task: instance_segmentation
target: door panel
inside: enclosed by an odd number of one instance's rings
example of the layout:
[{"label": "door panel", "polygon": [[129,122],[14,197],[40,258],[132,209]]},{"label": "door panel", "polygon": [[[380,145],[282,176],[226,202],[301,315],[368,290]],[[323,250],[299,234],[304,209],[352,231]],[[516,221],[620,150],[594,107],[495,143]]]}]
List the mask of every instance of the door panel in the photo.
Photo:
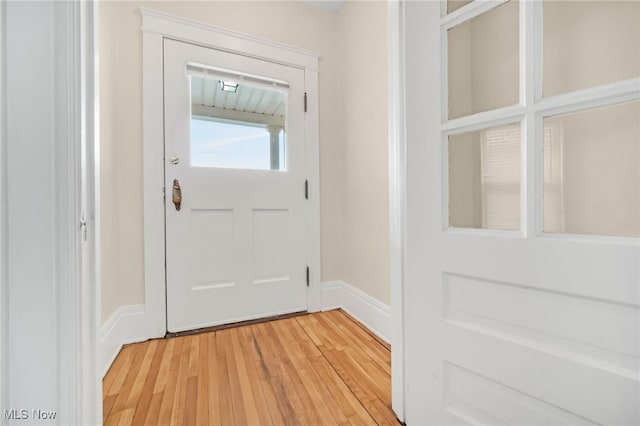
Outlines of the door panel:
[{"label": "door panel", "polygon": [[[497,60],[491,50],[502,44],[484,43],[499,35],[501,26],[477,26],[514,2],[471,2],[445,17],[443,4],[433,2],[406,2],[407,170],[407,234],[405,302],[406,345],[406,424],[512,424],[517,425],[640,424],[640,244],[637,235],[637,190],[640,168],[637,102],[640,92],[640,79],[616,82],[614,87],[579,87],[586,91],[542,100],[542,51],[546,46],[541,31],[547,2],[519,2],[520,13],[502,17],[509,29],[519,25],[519,57],[517,63]],[[486,74],[487,62],[501,73],[519,76],[518,104],[491,103],[513,91],[511,85]],[[613,27],[629,20],[615,11],[632,7],[628,4],[589,15],[595,26]],[[571,42],[586,57],[593,40],[577,36],[591,29],[571,27]],[[552,2],[552,9],[577,7],[585,8],[585,2]],[[569,59],[572,53],[553,46],[556,59]],[[574,224],[588,219],[590,225],[580,228]],[[555,14],[553,24],[556,28],[563,18]],[[640,50],[640,40],[634,39],[634,49]],[[590,117],[577,124],[573,117]],[[566,23],[575,22],[567,11]],[[474,37],[463,34],[470,27]],[[451,104],[457,112],[450,118]]]},{"label": "door panel", "polygon": [[178,331],[290,312],[306,311],[307,307],[306,255],[305,152],[303,98],[304,70],[165,39],[164,56],[165,100],[165,187],[171,189],[176,178],[181,188],[182,204],[179,211],[174,207],[171,190],[167,191],[166,215],[167,296],[168,331]]}]

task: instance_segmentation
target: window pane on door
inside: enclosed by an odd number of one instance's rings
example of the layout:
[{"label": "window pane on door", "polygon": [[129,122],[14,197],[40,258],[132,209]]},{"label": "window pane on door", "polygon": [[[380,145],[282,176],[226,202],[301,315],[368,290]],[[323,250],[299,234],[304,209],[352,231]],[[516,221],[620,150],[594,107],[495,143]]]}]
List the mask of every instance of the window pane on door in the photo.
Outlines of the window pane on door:
[{"label": "window pane on door", "polygon": [[544,149],[544,232],[620,236],[640,236],[640,101],[545,118],[544,123],[545,134]]},{"label": "window pane on door", "polygon": [[191,121],[191,166],[206,167],[263,170],[286,170],[285,112],[286,108],[286,96],[284,92],[228,81],[191,76],[191,85],[192,114]]},{"label": "window pane on door", "polygon": [[632,78],[640,76],[640,1],[544,1],[543,24],[543,93],[546,97]]},{"label": "window pane on door", "polygon": [[517,104],[519,100],[519,25],[518,2],[510,1],[477,17],[448,30],[448,118],[452,119],[484,111]]},{"label": "window pane on door", "polygon": [[450,227],[513,230],[520,229],[521,156],[521,129],[520,124],[504,126],[491,128],[449,136],[448,150],[449,154],[448,174],[449,186],[449,223]]}]

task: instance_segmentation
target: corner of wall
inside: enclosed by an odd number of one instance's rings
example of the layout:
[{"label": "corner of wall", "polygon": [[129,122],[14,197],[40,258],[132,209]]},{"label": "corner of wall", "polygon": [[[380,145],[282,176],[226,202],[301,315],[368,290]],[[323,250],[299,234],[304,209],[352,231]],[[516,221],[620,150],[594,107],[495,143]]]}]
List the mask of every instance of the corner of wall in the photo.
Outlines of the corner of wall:
[{"label": "corner of wall", "polygon": [[377,336],[387,343],[391,343],[391,331],[392,327],[390,307],[377,300],[343,281],[327,281],[322,284],[322,311],[326,311],[334,309],[342,309],[364,325]]},{"label": "corner of wall", "polygon": [[118,307],[101,328],[100,337],[100,351],[99,368],[103,377],[105,376],[122,347],[126,344],[144,341],[148,339],[148,334],[145,325],[145,310],[144,305],[129,305]]}]

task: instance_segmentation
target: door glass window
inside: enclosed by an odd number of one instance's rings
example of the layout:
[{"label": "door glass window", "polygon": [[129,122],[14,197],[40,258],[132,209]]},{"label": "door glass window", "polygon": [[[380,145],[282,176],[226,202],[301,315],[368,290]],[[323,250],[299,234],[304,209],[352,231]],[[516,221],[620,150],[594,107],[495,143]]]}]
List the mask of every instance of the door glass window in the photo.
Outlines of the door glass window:
[{"label": "door glass window", "polygon": [[202,167],[265,170],[286,170],[286,140],[285,136],[286,106],[286,92],[261,87],[246,85],[239,82],[191,76],[191,166]]},{"label": "door glass window", "polygon": [[449,177],[449,225],[453,227],[510,230],[516,230],[520,228],[521,133],[519,124],[496,127],[449,136]]},{"label": "door glass window", "polygon": [[476,113],[517,104],[519,100],[519,35],[518,2],[510,1],[448,30],[448,118],[452,119]]},{"label": "door glass window", "polygon": [[543,5],[543,93],[546,97],[632,78],[640,76],[640,1],[546,1]]},{"label": "door glass window", "polygon": [[640,102],[633,102],[550,117],[544,119],[544,232],[559,233],[628,236],[640,236]]}]

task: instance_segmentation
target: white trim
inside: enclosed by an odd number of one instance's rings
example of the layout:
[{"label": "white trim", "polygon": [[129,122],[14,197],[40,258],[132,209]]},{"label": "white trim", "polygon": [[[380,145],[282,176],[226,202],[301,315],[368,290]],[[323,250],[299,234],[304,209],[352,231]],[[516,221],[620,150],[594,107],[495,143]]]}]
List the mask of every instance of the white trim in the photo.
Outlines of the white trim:
[{"label": "white trim", "polygon": [[143,32],[160,34],[172,39],[219,49],[273,62],[314,71],[318,71],[318,54],[311,51],[243,33],[222,28],[155,10],[141,7],[140,11],[143,19]]},{"label": "white trim", "polygon": [[389,205],[391,259],[390,260],[391,311],[393,315],[391,319],[391,335],[393,351],[391,356],[392,376],[392,409],[400,421],[404,421],[405,372],[404,367],[404,293],[403,286],[405,265],[406,201],[406,141],[404,121],[405,96],[404,71],[405,64],[404,49],[404,2],[393,0],[388,2],[388,42],[389,46],[388,77],[389,107],[388,113],[389,121]]},{"label": "white trim", "polygon": [[144,198],[145,325],[146,338],[163,337],[166,331],[165,254],[164,192],[164,148],[162,142],[164,138],[163,83],[163,40],[167,38],[255,58],[305,70],[305,90],[308,95],[308,110],[305,116],[306,152],[306,167],[310,190],[309,207],[307,262],[310,269],[310,285],[308,293],[308,310],[312,312],[320,309],[321,286],[320,279],[320,204],[318,98],[318,54],[302,49],[209,25],[146,8],[141,8],[143,40],[143,154]]},{"label": "white trim", "polygon": [[474,1],[456,10],[451,13],[441,17],[440,23],[442,29],[447,30],[479,16],[507,2],[509,0],[481,0],[479,1]]},{"label": "white trim", "polygon": [[322,283],[322,311],[337,309],[342,309],[364,325],[377,336],[387,343],[391,343],[391,308],[383,303],[350,285],[342,281],[330,281]]},{"label": "white trim", "polygon": [[[6,122],[6,96],[0,96],[0,103],[0,408],[8,407],[9,381],[7,377],[8,371],[8,333],[9,329],[8,300],[8,273],[7,269],[8,257],[8,233],[7,210],[8,206],[7,193],[7,145]],[[6,23],[5,19],[6,13],[6,2],[0,2],[0,93],[6,94]]]},{"label": "white trim", "polygon": [[99,370],[104,377],[123,346],[123,345],[147,340],[146,336],[147,332],[145,325],[145,307],[142,305],[128,305],[119,307],[102,326],[100,334],[100,345],[101,351],[100,355]]},{"label": "white trim", "polygon": [[[98,308],[94,272],[96,242],[92,232],[96,225],[92,218],[94,205],[93,160],[91,156],[95,147],[93,120],[95,114],[93,61],[95,57],[94,4],[90,2],[40,3],[14,3],[2,4],[2,36],[5,40],[2,51],[2,171],[2,227],[3,297],[2,328],[3,408],[31,407],[57,411],[56,424],[97,424],[101,422],[101,394],[96,361]],[[24,38],[24,28],[30,25],[30,37]],[[29,123],[34,116],[39,126]],[[11,163],[4,157],[8,152],[11,156]],[[24,49],[34,52],[25,57]],[[81,217],[86,219],[85,226],[81,226]],[[4,393],[10,385],[11,393]],[[10,120],[13,125],[4,128]],[[38,105],[35,109],[25,105]],[[10,228],[10,235],[3,234]]]}]

